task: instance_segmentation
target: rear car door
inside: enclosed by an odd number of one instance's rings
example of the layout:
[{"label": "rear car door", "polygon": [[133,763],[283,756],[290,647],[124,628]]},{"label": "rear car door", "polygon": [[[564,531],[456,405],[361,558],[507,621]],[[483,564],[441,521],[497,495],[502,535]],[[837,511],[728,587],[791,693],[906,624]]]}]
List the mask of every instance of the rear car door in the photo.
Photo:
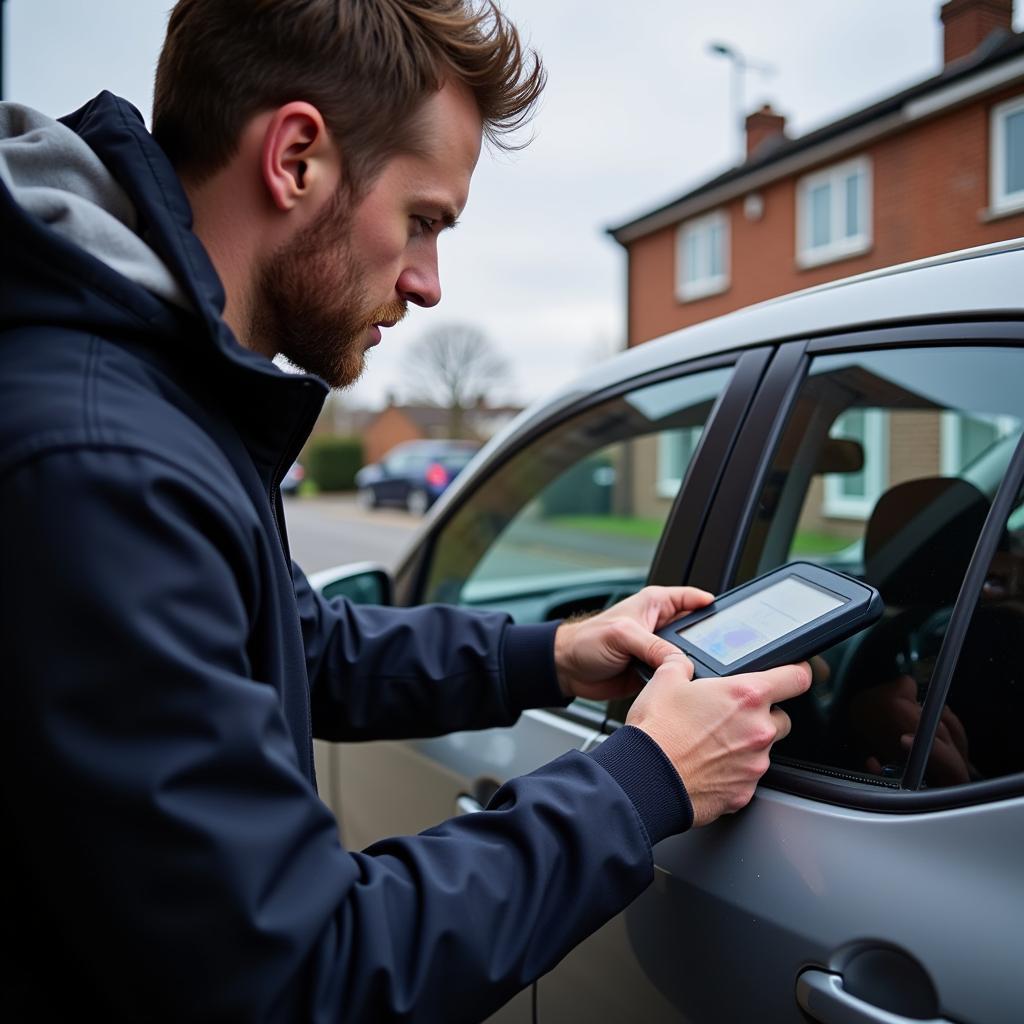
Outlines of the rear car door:
[{"label": "rear car door", "polygon": [[[915,1019],[1005,1024],[1022,1019],[1024,930],[1024,750],[1018,726],[1024,705],[1024,366],[1024,329],[1013,323],[903,328],[782,345],[766,375],[712,505],[687,581],[719,591],[796,558],[829,565],[877,585],[887,605],[881,622],[822,655],[810,693],[787,706],[794,726],[751,806],[739,815],[657,845],[655,883],[630,908],[567,957],[539,986],[540,1020],[835,1022],[892,1023]],[[673,565],[659,558],[651,572],[661,582],[676,582]]]}]

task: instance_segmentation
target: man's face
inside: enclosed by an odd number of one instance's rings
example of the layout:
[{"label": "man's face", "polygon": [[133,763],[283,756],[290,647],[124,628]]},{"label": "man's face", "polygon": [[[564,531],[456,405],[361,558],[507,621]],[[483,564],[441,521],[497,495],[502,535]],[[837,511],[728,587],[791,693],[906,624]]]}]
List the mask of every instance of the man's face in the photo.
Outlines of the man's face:
[{"label": "man's face", "polygon": [[336,193],[311,225],[270,256],[259,272],[252,313],[251,336],[263,339],[297,365],[324,378],[332,387],[346,387],[358,379],[364,367],[366,351],[381,341],[381,331],[402,319],[410,302],[424,307],[438,304],[441,295],[437,259],[438,233],[453,224],[468,199],[470,180],[480,153],[482,125],[472,94],[462,86],[449,83],[426,101],[420,114],[421,150],[415,155],[398,155],[387,162],[365,194],[354,205],[343,190]]}]

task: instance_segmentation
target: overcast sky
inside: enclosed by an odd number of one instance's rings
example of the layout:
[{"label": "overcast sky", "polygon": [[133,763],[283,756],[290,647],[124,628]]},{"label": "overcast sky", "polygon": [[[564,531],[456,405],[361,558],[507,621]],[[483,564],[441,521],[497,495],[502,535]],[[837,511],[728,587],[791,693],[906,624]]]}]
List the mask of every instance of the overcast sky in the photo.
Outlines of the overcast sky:
[{"label": "overcast sky", "polygon": [[[499,397],[530,402],[623,345],[625,314],[625,256],[604,230],[673,198],[727,168],[736,159],[737,141],[730,105],[728,61],[707,54],[708,42],[718,39],[777,70],[770,78],[748,73],[745,91],[748,111],[769,100],[787,117],[789,134],[801,134],[938,71],[941,64],[940,0],[641,0],[633,4],[584,0],[504,0],[503,6],[547,63],[550,81],[527,149],[515,155],[483,155],[460,226],[440,242],[443,300],[435,310],[416,310],[372,352],[369,370],[351,396],[364,405],[378,405],[388,391],[403,396],[403,353],[428,327],[453,320],[480,326],[507,358],[514,372]],[[153,72],[171,0],[6,0],[6,97],[57,115],[70,111],[105,87],[120,93],[150,116]]]}]

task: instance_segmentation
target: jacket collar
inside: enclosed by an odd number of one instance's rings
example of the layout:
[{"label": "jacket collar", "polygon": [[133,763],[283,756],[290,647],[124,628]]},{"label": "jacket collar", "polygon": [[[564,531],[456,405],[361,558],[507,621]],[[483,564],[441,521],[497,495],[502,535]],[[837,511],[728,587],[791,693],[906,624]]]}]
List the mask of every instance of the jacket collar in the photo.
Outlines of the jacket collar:
[{"label": "jacket collar", "polygon": [[328,392],[325,382],[312,375],[286,373],[265,357],[241,346],[223,319],[225,296],[223,286],[204,247],[192,229],[192,213],[186,194],[166,155],[146,129],[140,113],[130,103],[105,91],[74,113],[60,119],[93,149],[134,202],[147,243],[156,251],[177,278],[193,306],[201,328],[198,333],[205,340],[196,356],[212,358],[226,378],[225,402],[245,442],[256,458],[278,476],[283,475],[304,443]]}]

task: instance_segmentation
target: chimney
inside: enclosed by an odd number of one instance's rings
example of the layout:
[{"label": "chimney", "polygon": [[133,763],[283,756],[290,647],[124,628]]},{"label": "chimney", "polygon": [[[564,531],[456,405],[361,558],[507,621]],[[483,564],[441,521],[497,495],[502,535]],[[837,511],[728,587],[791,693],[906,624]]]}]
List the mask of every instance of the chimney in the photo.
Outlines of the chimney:
[{"label": "chimney", "polygon": [[944,27],[944,66],[969,55],[996,29],[1012,32],[1013,0],[949,0],[940,9],[940,17]]},{"label": "chimney", "polygon": [[745,121],[746,131],[746,154],[748,161],[767,140],[785,136],[785,117],[775,112],[769,104],[765,104],[758,110],[747,116]]}]

